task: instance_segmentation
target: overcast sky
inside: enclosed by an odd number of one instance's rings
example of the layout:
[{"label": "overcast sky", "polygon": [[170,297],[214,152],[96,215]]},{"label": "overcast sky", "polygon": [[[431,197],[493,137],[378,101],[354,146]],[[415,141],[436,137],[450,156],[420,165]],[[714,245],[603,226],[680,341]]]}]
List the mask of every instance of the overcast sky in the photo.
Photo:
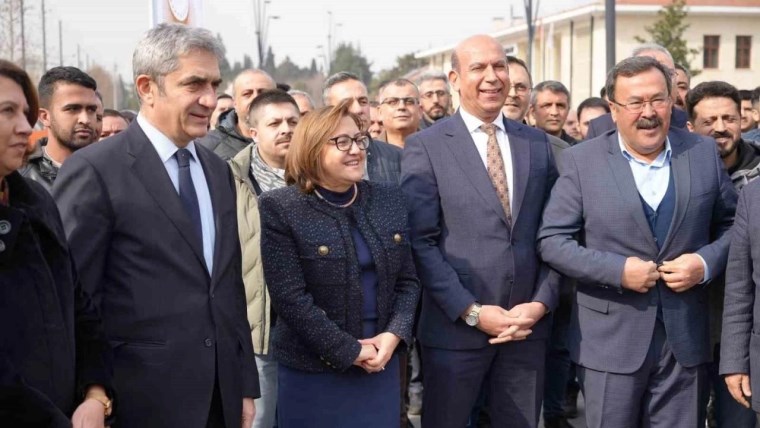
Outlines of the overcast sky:
[{"label": "overcast sky", "polygon": [[[278,63],[287,55],[300,66],[308,66],[314,57],[321,66],[318,45],[327,45],[328,11],[332,11],[334,24],[341,24],[335,29],[334,42],[351,42],[360,46],[375,72],[393,65],[397,56],[432,47],[454,43],[469,35],[493,30],[493,17],[509,17],[511,4],[516,16],[524,16],[524,0],[272,0],[266,13],[281,18],[270,21],[269,42]],[[111,70],[116,66],[125,77],[131,74],[131,56],[135,43],[149,25],[149,0],[46,0],[49,65],[58,65],[58,19],[63,22],[64,63],[76,65],[77,43],[81,46],[83,63],[87,57]],[[205,27],[222,35],[231,62],[241,60],[244,54],[250,54],[256,65],[255,30],[253,23],[253,0],[204,0]],[[540,14],[550,14],[593,1],[589,0],[538,0]],[[39,0],[25,0],[32,16],[27,17],[27,35],[39,30]]]}]

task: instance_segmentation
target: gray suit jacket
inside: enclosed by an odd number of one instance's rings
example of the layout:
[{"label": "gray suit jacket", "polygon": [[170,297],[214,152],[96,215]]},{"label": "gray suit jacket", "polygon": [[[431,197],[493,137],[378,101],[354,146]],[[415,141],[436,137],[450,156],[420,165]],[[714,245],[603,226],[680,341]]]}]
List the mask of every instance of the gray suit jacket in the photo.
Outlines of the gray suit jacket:
[{"label": "gray suit jacket", "polygon": [[[465,324],[459,317],[473,302],[510,308],[523,302],[540,301],[552,309],[557,305],[559,276],[538,260],[535,238],[544,206],[557,175],[551,150],[545,133],[510,120],[505,120],[514,170],[512,210],[513,216],[512,228],[508,227],[506,216],[483,163],[461,116],[457,114],[407,138],[402,160],[402,188],[409,204],[412,245],[419,277],[423,287],[422,306],[419,324],[419,339],[423,345],[446,349],[475,349],[489,346],[487,334]],[[545,339],[548,332],[546,317],[533,328],[531,339]]]},{"label": "gray suit jacket", "polygon": [[721,346],[720,371],[722,375],[739,373],[750,374],[751,388],[754,393],[751,400],[753,410],[760,411],[760,366],[760,301],[757,297],[760,280],[760,217],[756,214],[760,208],[760,180],[756,180],[744,187],[740,195],[733,229],[726,275],[726,279]]},{"label": "gray suit jacket", "polygon": [[725,266],[736,199],[736,193],[724,169],[712,139],[671,128],[669,134],[672,149],[671,170],[675,181],[676,207],[667,238],[659,250],[645,216],[630,166],[620,151],[617,131],[564,150],[561,160],[562,171],[547,205],[539,235],[539,251],[544,260],[563,274],[578,280],[576,298],[570,328],[569,350],[576,363],[595,370],[619,373],[632,373],[643,364],[652,336],[659,301],[661,305],[668,342],[680,364],[689,367],[709,361],[709,350],[706,284],[698,285],[683,293],[675,293],[661,282],[644,294],[622,289],[621,280],[626,257],[633,256],[658,262],[673,259],[685,253],[698,253],[706,261],[712,278],[718,276]]}]

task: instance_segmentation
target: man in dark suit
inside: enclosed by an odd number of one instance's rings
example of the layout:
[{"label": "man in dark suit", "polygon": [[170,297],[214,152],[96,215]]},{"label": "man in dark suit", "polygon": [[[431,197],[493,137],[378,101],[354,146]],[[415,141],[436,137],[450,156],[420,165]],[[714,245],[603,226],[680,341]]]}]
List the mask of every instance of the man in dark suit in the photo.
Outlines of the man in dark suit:
[{"label": "man in dark suit", "polygon": [[561,173],[547,205],[538,237],[541,257],[556,270],[577,281],[576,301],[571,318],[569,349],[583,383],[588,427],[696,427],[703,419],[706,364],[710,359],[707,299],[708,282],[720,274],[725,266],[736,195],[711,139],[670,127],[671,87],[668,70],[652,57],[631,57],[617,64],[608,75],[607,90],[618,130],[563,151]]},{"label": "man in dark suit", "polygon": [[724,376],[729,391],[735,400],[744,406],[760,413],[760,355],[758,347],[759,334],[756,326],[760,318],[760,309],[757,305],[758,284],[757,275],[760,270],[760,260],[758,256],[760,249],[758,230],[760,219],[754,212],[760,208],[760,179],[745,186],[739,198],[726,271],[726,279],[720,363],[720,374]]},{"label": "man in dark suit", "polygon": [[240,249],[236,224],[235,192],[230,171],[221,159],[192,140],[203,136],[216,103],[215,91],[221,81],[218,65],[225,49],[209,31],[180,25],[162,24],[150,30],[138,44],[133,57],[135,84],[141,103],[140,114],[125,132],[75,153],[60,171],[54,191],[83,287],[92,295],[104,320],[104,328],[114,350],[114,384],[120,404],[119,427],[223,427],[250,426],[259,389],[243,290]]},{"label": "man in dark suit", "polygon": [[[686,129],[688,118],[687,113],[681,109],[676,107],[676,101],[678,98],[678,93],[675,89],[677,80],[676,67],[672,56],[668,50],[660,45],[652,43],[647,43],[634,48],[631,57],[644,56],[651,57],[655,59],[665,67],[669,74],[673,89],[672,98],[673,102],[671,106],[671,119],[670,126],[682,129]],[[586,139],[592,139],[616,128],[615,121],[610,113],[608,113],[590,121],[587,133]]]},{"label": "man in dark suit", "polygon": [[424,288],[418,335],[421,342],[426,393],[423,402],[423,427],[464,427],[484,383],[488,391],[490,415],[493,426],[538,426],[548,325],[543,315],[557,304],[558,277],[539,261],[536,255],[535,240],[541,213],[557,174],[546,133],[505,118],[501,112],[510,84],[506,57],[498,42],[489,36],[474,36],[462,42],[452,56],[451,85],[459,94],[461,106],[455,115],[408,138],[402,159],[402,187],[409,205],[412,243],[420,279]]}]

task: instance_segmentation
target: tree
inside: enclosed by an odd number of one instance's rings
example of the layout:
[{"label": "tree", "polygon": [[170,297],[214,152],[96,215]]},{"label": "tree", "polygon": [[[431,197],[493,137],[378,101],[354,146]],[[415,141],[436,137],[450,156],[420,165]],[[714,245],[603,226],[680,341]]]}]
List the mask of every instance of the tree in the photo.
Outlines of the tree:
[{"label": "tree", "polygon": [[313,75],[318,73],[318,71],[316,61],[313,57],[311,62],[310,69],[310,74]]},{"label": "tree", "polygon": [[381,71],[373,80],[370,86],[371,92],[373,92],[384,82],[393,79],[400,78],[412,71],[413,71],[425,65],[424,61],[417,59],[413,53],[410,53],[403,55],[396,58],[396,65],[392,68]]},{"label": "tree", "polygon": [[359,48],[355,48],[351,43],[341,43],[337,48],[334,53],[330,66],[329,74],[333,74],[340,71],[345,71],[350,72],[356,75],[368,86],[372,78],[372,73],[370,69],[371,63],[364,57]]},{"label": "tree", "polygon": [[262,69],[271,75],[275,75],[276,69],[275,58],[271,46],[267,50],[266,58]]},{"label": "tree", "polygon": [[[686,41],[683,37],[684,32],[691,26],[685,22],[687,15],[685,8],[685,0],[672,0],[672,3],[657,11],[658,19],[652,26],[648,26],[644,28],[651,38],[651,41],[665,47],[672,55],[674,62],[683,66],[688,69],[692,76],[697,75],[701,70],[691,68],[691,62],[690,58],[699,53],[698,49],[688,47]],[[651,42],[637,35],[634,39],[640,43],[644,43]]]}]

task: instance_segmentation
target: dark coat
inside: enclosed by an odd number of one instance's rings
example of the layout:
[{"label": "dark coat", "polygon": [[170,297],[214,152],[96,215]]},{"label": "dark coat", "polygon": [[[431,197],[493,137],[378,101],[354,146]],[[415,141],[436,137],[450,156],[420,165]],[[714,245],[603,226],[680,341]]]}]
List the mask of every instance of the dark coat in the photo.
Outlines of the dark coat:
[{"label": "dark coat", "polygon": [[3,326],[0,335],[0,423],[4,426],[70,426],[68,419],[80,402],[88,385],[99,384],[111,391],[111,355],[100,321],[88,296],[83,293],[75,274],[58,211],[50,194],[39,184],[14,173],[7,177],[10,191],[10,206],[0,206],[0,322]]},{"label": "dark coat", "polygon": [[359,265],[351,235],[352,215],[373,256],[378,279],[377,292],[378,331],[392,332],[410,345],[415,312],[420,290],[413,263],[408,233],[407,214],[399,187],[362,181],[358,186],[359,196],[350,209],[333,208],[313,194],[303,194],[294,186],[266,192],[260,198],[262,229],[261,246],[265,277],[278,319],[273,335],[273,352],[279,362],[293,368],[313,372],[346,371],[361,352],[357,339],[362,339],[362,294]]},{"label": "dark coat", "polygon": [[760,299],[758,299],[758,288],[760,284],[760,217],[756,214],[760,206],[760,180],[756,180],[744,187],[739,197],[726,271],[725,300],[719,371],[721,375],[736,374],[750,374],[750,385],[753,392],[750,402],[754,411],[760,411],[760,395],[755,391],[760,391]]},{"label": "dark coat", "polygon": [[216,382],[220,391],[224,417],[228,427],[240,427],[243,397],[259,397],[259,388],[249,326],[247,320],[235,202],[235,191],[228,165],[202,146],[195,146],[207,182],[213,207],[215,232],[213,272],[208,275],[201,243],[193,233],[191,221],[158,154],[136,120],[124,132],[75,152],[62,167],[53,189],[84,289],[91,293],[103,316],[104,327],[114,349],[114,381],[121,403],[119,427],[204,427]]},{"label": "dark coat", "polygon": [[367,173],[370,181],[398,184],[400,180],[400,166],[402,151],[400,148],[382,141],[372,139],[367,149]]},{"label": "dark coat", "polygon": [[51,160],[44,151],[44,147],[47,143],[47,137],[43,137],[37,141],[35,151],[29,157],[26,165],[19,171],[22,176],[35,181],[42,185],[48,192],[52,192],[52,187],[58,172],[59,168],[55,166]]},{"label": "dark coat", "polygon": [[223,113],[218,120],[219,125],[205,136],[197,140],[197,144],[201,145],[212,151],[224,161],[229,161],[238,153],[252,142],[253,140],[242,135],[238,131],[237,126],[239,119],[235,110],[233,109]]}]

